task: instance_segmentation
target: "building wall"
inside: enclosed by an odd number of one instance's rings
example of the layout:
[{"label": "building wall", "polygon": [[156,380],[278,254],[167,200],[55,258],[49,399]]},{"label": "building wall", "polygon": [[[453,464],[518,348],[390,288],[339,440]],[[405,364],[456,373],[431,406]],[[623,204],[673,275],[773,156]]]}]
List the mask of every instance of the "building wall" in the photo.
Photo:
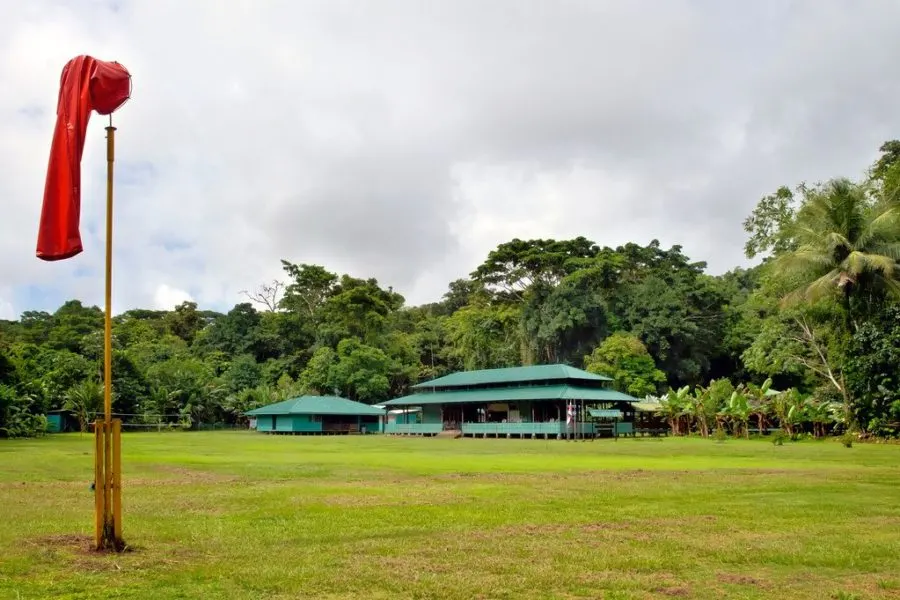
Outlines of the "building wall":
[{"label": "building wall", "polygon": [[46,430],[50,433],[59,433],[63,431],[63,416],[59,414],[50,414],[46,416],[48,425]]},{"label": "building wall", "polygon": [[292,431],[297,432],[317,432],[322,431],[322,423],[320,418],[317,422],[314,415],[294,415],[292,418]]},{"label": "building wall", "polygon": [[373,422],[368,422],[362,421],[360,427],[360,431],[364,431],[370,433],[378,433],[382,432],[382,424],[380,420]]},{"label": "building wall", "polygon": [[289,415],[276,415],[275,418],[275,432],[289,432],[293,431],[293,417]]},{"label": "building wall", "polygon": [[441,419],[442,411],[440,405],[424,405],[422,412],[422,423],[429,424],[442,424],[442,417]]},{"label": "building wall", "polygon": [[[324,430],[321,416],[315,415],[277,415],[275,419],[275,432],[295,432],[299,433],[320,432]],[[382,433],[382,424],[378,417],[370,417],[362,418],[354,416],[347,416],[346,420],[359,422],[360,431],[366,431],[370,433]],[[256,418],[256,431],[269,432],[273,431],[272,425],[273,417],[269,415],[261,415]],[[440,413],[438,409],[435,423],[440,423]]]},{"label": "building wall", "polygon": [[279,415],[275,416],[267,415],[261,415],[257,417],[257,431],[272,432],[273,417],[275,422],[274,432],[315,432],[323,430],[321,422],[314,421],[312,417],[308,415]]}]

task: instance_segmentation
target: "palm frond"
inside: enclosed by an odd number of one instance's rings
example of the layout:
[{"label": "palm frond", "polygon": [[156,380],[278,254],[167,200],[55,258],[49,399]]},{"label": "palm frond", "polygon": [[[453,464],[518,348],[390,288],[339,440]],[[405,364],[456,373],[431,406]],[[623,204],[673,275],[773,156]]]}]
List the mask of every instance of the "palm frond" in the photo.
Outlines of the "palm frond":
[{"label": "palm frond", "polygon": [[820,233],[819,235],[825,243],[827,248],[832,251],[837,248],[842,247],[851,248],[854,246],[845,235],[836,231],[831,231],[824,234]]},{"label": "palm frond", "polygon": [[872,254],[854,251],[847,258],[843,263],[845,270],[857,275],[867,272],[877,272],[886,277],[892,277],[896,269],[896,261],[892,258],[888,256],[877,254]]},{"label": "palm frond", "polygon": [[809,246],[802,246],[793,252],[779,256],[774,263],[777,269],[785,271],[804,271],[813,268],[818,268],[830,266],[834,262],[830,254],[819,249]]},{"label": "palm frond", "polygon": [[834,269],[820,277],[808,285],[802,293],[805,299],[811,302],[815,302],[835,292],[835,291],[843,273],[840,269]]},{"label": "palm frond", "polygon": [[900,281],[895,277],[882,277],[882,282],[887,290],[892,295],[896,298],[900,298]]},{"label": "palm frond", "polygon": [[875,246],[872,249],[873,252],[879,254],[889,257],[896,262],[900,262],[900,240],[895,242],[891,242]]},{"label": "palm frond", "polygon": [[858,247],[864,247],[876,240],[886,237],[896,237],[898,228],[900,225],[900,206],[894,205],[877,205],[872,211],[869,216],[869,220],[866,226],[858,237],[856,241]]}]

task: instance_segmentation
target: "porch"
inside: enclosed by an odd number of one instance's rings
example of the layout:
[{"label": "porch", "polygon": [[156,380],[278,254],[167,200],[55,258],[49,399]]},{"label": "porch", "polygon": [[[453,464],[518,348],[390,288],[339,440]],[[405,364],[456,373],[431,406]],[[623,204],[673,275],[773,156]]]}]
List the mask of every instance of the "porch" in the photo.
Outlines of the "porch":
[{"label": "porch", "polygon": [[452,428],[461,432],[464,437],[558,439],[568,438],[585,439],[592,439],[608,434],[614,437],[634,435],[633,423],[627,422],[614,423],[614,427],[607,427],[588,422],[581,422],[567,425],[565,421],[549,422],[464,422],[460,424],[446,425],[442,423],[389,423],[385,425],[385,433],[394,435],[434,436],[443,431]]}]

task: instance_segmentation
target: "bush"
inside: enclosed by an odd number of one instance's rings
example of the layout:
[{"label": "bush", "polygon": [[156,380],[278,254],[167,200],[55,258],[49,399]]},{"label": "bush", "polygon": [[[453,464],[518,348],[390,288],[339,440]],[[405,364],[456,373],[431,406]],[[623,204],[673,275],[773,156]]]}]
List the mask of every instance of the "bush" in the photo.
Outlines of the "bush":
[{"label": "bush", "polygon": [[0,435],[4,435],[9,438],[39,437],[46,433],[48,426],[47,416],[31,414],[23,410],[12,410],[8,416],[5,426],[0,427]]},{"label": "bush", "polygon": [[787,440],[791,438],[783,431],[779,431],[773,434],[772,441],[773,445],[779,446],[783,446],[786,439]]},{"label": "bush", "polygon": [[41,410],[35,404],[30,397],[17,393],[15,389],[10,386],[0,384],[0,437],[16,438],[41,436],[46,433],[48,424],[46,417],[42,414],[36,414]]},{"label": "bush", "polygon": [[847,448],[852,448],[854,440],[854,435],[849,432],[845,432],[839,439],[843,446]]}]

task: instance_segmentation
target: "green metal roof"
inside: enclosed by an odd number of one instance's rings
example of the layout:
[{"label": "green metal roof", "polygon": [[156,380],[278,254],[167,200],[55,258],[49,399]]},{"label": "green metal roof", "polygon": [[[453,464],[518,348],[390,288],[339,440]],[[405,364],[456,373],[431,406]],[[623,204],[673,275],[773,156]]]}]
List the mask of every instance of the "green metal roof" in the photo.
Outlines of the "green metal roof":
[{"label": "green metal roof", "polygon": [[511,384],[547,380],[583,380],[599,382],[612,381],[609,377],[591,373],[577,368],[562,364],[549,364],[517,367],[464,371],[458,372],[412,386],[413,389],[419,389],[437,387],[466,387],[493,384],[507,383]]},{"label": "green metal roof", "polygon": [[385,410],[336,396],[302,396],[265,406],[246,412],[247,416],[270,415],[290,415],[309,414],[332,415],[385,415]]},{"label": "green metal roof", "polygon": [[418,393],[395,399],[384,403],[385,406],[405,406],[435,404],[470,403],[514,401],[546,401],[569,400],[602,401],[617,401],[636,402],[636,399],[626,394],[610,389],[580,387],[563,384],[551,385],[443,391]]}]

